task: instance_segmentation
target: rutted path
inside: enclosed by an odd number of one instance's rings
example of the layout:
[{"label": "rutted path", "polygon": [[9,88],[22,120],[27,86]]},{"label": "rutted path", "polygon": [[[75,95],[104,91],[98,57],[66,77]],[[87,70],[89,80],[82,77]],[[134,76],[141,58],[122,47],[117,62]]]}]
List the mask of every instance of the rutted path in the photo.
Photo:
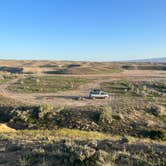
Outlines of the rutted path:
[{"label": "rutted path", "polygon": [[[98,88],[101,82],[105,81],[109,81],[123,79],[127,79],[135,81],[140,80],[158,80],[163,79],[161,80],[166,80],[166,72],[162,72],[138,71],[126,71],[128,72],[109,74],[111,75],[85,75],[80,77],[95,78],[92,82],[87,84],[81,85],[78,89],[61,92],[53,93],[33,93],[29,94],[25,93],[19,93],[13,92],[8,90],[8,87],[19,80],[19,79],[23,77],[21,75],[17,78],[4,83],[0,85],[0,95],[5,96],[3,97],[11,98],[22,103],[31,104],[51,104],[57,107],[72,106],[77,106],[94,105],[98,105],[109,104],[111,101],[111,99],[99,100],[95,100],[87,99],[86,96],[88,96],[88,91],[92,88]],[[77,96],[78,98],[79,96],[83,97],[83,100],[76,100]],[[70,77],[74,75],[72,75],[65,75],[65,77]],[[74,77],[76,76],[75,74]]]},{"label": "rutted path", "polygon": [[[51,104],[57,107],[66,106],[76,106],[93,105],[102,105],[104,100],[98,101],[87,99],[83,97],[89,96],[88,95],[88,91],[93,87],[93,88],[98,87],[98,85],[100,81],[97,80],[95,83],[89,83],[85,85],[81,85],[79,89],[60,92],[54,93],[33,93],[29,94],[25,93],[19,93],[13,92],[9,90],[8,89],[9,86],[18,81],[21,77],[14,79],[9,81],[5,83],[0,85],[0,95],[4,96],[4,97],[13,99],[22,103],[29,104],[38,104],[36,105],[43,104]],[[80,96],[84,98],[84,99],[85,100],[78,100],[76,99]],[[108,99],[104,101],[107,102],[111,101]]]},{"label": "rutted path", "polygon": [[13,79],[0,85],[0,95],[4,96],[4,97],[13,99],[22,103],[26,103],[30,104],[33,103],[29,100],[30,98],[27,100],[28,97],[30,97],[30,96],[26,96],[26,99],[25,96],[26,95],[22,94],[15,93],[13,92],[8,90],[8,87],[16,82],[21,78],[23,77],[19,77],[14,79]]}]

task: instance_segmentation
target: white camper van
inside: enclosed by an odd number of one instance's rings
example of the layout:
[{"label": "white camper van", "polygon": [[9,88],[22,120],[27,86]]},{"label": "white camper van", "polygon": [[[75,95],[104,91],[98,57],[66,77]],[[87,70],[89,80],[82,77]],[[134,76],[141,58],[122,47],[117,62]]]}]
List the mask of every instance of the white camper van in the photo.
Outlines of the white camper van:
[{"label": "white camper van", "polygon": [[109,97],[109,93],[108,95],[107,93],[103,91],[98,89],[93,89],[95,90],[91,90],[89,94],[89,98],[95,99],[96,98],[100,98],[104,99]]}]

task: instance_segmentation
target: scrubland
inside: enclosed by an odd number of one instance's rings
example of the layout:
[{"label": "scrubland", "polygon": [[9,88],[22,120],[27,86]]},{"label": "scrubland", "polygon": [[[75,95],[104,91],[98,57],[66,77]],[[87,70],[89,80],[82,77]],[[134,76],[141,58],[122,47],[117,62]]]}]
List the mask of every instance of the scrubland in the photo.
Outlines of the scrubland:
[{"label": "scrubland", "polygon": [[[152,166],[166,166],[166,73],[165,64],[159,63],[107,63],[85,62],[28,61],[0,61],[1,68],[0,79],[0,165],[13,166],[29,166],[33,165],[66,166],[78,165],[87,166],[118,166],[133,166],[137,165]],[[89,90],[95,88],[102,89],[111,95],[108,99],[88,99]],[[22,70],[16,70],[18,68]]]}]

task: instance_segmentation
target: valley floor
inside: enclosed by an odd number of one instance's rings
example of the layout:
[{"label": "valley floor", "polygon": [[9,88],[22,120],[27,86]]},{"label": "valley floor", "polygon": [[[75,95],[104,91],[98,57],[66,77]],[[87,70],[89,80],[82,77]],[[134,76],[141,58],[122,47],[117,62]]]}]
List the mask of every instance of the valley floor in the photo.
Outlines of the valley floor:
[{"label": "valley floor", "polygon": [[[158,166],[166,166],[166,160],[165,158],[166,154],[166,70],[125,70],[121,68],[112,68],[109,63],[103,64],[95,69],[91,70],[91,66],[99,65],[98,63],[81,63],[75,64],[66,62],[61,66],[61,62],[46,64],[50,62],[33,62],[19,62],[17,67],[21,68],[24,63],[27,73],[14,74],[2,73],[0,75],[0,166],[40,166],[80,166]],[[90,89],[101,89],[109,93],[110,98],[102,99],[92,99],[88,98]],[[148,67],[144,64],[127,64],[127,67]],[[35,68],[39,72],[29,73]],[[13,66],[13,62],[6,62]],[[65,73],[57,74],[57,72],[67,72]],[[79,74],[84,69],[85,73]],[[125,64],[117,64],[125,67]],[[52,70],[56,68],[55,74]],[[34,67],[38,63],[38,68]],[[9,67],[4,70],[12,69]],[[112,73],[108,73],[111,69]]]}]

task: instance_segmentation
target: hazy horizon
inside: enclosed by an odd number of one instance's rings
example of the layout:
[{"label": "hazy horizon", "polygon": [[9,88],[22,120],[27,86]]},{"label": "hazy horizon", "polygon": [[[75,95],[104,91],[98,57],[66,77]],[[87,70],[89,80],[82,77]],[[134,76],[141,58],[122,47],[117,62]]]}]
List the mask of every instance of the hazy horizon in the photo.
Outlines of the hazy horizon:
[{"label": "hazy horizon", "polygon": [[139,59],[141,58],[136,59],[120,60],[111,60],[113,61],[109,60],[111,61],[105,60],[79,60],[75,59],[77,60],[73,60],[57,59],[39,59],[35,58],[37,59],[33,59],[25,58],[26,59],[22,58],[23,59],[19,58],[21,59],[17,58],[13,59],[9,58],[0,58],[0,61],[6,60],[17,61],[25,61],[23,60],[27,61],[25,60],[30,61],[71,61],[80,62],[78,61],[83,62],[142,62],[140,61],[145,62],[143,61],[147,62],[151,62],[151,60],[155,62],[155,59],[157,63],[159,59],[159,62],[164,59],[164,63],[166,61],[166,57],[159,57],[157,58],[151,58],[145,59],[147,58],[143,59]]}]

